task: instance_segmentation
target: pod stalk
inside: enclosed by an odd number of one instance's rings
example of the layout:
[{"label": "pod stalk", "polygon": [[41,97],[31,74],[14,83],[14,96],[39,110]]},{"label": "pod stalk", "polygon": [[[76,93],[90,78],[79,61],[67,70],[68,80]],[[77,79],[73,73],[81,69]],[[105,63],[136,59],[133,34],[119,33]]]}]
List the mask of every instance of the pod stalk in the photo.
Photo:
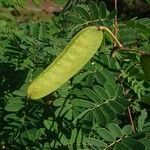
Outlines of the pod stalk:
[{"label": "pod stalk", "polygon": [[115,36],[111,31],[110,29],[104,26],[97,26],[98,28],[98,30],[107,31],[116,42],[117,43],[119,48],[122,48],[123,46]]}]

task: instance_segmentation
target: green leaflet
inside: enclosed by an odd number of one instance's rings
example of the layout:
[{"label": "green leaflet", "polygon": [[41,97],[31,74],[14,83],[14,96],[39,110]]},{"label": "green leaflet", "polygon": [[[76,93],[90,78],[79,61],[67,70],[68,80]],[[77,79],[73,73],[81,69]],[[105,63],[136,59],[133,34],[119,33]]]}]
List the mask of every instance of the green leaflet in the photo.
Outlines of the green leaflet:
[{"label": "green leaflet", "polygon": [[75,35],[75,36],[60,55],[49,65],[47,69],[34,80],[29,86],[27,92],[28,97],[32,99],[38,99],[43,97],[55,91],[56,90],[74,75],[91,59],[100,46],[102,42],[103,38],[103,32],[99,30],[98,30],[96,26],[93,26],[85,28]]},{"label": "green leaflet", "polygon": [[142,102],[146,104],[150,105],[150,93],[148,94],[146,94],[141,97]]},{"label": "green leaflet", "polygon": [[147,80],[150,80],[150,55],[142,55],[141,58],[141,65]]}]

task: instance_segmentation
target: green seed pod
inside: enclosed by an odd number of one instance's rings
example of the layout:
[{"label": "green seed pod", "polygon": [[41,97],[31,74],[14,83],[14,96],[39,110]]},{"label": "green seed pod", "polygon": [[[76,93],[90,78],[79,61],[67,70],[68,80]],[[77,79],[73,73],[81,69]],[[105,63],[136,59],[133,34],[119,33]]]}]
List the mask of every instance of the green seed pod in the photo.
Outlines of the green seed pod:
[{"label": "green seed pod", "polygon": [[95,26],[90,26],[92,27],[87,27],[82,30],[74,36],[70,43],[69,43],[61,54],[49,65],[47,69],[38,76],[29,86],[27,92],[28,97],[32,99],[38,99],[43,97],[55,91],[56,90],[74,75],[89,61],[96,52],[100,46],[102,42],[103,38],[103,32],[100,30]]},{"label": "green seed pod", "polygon": [[150,55],[142,55],[141,58],[141,65],[145,75],[146,79],[150,81]]}]

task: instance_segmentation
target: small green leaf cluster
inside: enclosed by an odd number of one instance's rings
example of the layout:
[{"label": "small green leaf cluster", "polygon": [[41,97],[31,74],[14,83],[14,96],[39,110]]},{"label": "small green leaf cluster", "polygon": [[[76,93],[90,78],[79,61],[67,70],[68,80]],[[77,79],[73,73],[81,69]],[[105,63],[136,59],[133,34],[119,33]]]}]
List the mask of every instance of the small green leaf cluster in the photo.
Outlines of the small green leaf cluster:
[{"label": "small green leaf cluster", "polygon": [[[65,18],[64,18],[68,24],[68,30],[70,29],[72,30],[66,32],[69,32],[68,37],[68,38],[70,37],[76,32],[82,28],[89,25],[94,25],[109,26],[109,27],[113,25],[113,21],[115,17],[116,13],[116,11],[115,10],[111,12],[108,11],[104,2],[100,2],[98,5],[93,1],[91,1],[86,5],[82,3],[78,3],[70,10],[64,8],[64,13],[61,15],[64,16],[65,14]],[[72,4],[71,2],[70,6]]]}]

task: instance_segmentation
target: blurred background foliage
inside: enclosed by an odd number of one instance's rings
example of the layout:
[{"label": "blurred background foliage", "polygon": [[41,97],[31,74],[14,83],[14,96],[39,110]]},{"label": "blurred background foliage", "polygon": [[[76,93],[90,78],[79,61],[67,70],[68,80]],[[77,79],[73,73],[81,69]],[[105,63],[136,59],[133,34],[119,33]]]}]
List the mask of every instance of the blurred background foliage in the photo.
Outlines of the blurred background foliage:
[{"label": "blurred background foliage", "polygon": [[[125,149],[130,149],[148,150],[150,146],[150,131],[149,102],[150,82],[146,80],[140,64],[140,57],[138,53],[125,51],[119,51],[115,53],[115,57],[110,57],[114,49],[112,41],[107,33],[100,48],[94,56],[83,69],[56,91],[52,94],[38,101],[32,101],[26,97],[26,91],[28,84],[48,66],[63,49],[75,34],[81,29],[90,25],[103,25],[108,27],[113,31],[116,12],[114,9],[114,1],[71,0],[67,1],[45,1],[45,4],[39,0],[30,1],[30,5],[24,0],[16,0],[8,1],[0,0],[0,60],[0,145],[1,149],[6,149],[10,150],[17,149],[35,150],[62,149],[99,149],[112,149],[116,150]],[[119,30],[117,36],[124,46],[130,49],[139,49],[143,52],[150,52],[150,24],[149,13],[142,12],[142,10],[149,12],[149,1],[123,0],[118,1],[118,24]],[[136,13],[135,7],[141,3],[141,7]],[[146,94],[148,101],[142,102]]]}]

